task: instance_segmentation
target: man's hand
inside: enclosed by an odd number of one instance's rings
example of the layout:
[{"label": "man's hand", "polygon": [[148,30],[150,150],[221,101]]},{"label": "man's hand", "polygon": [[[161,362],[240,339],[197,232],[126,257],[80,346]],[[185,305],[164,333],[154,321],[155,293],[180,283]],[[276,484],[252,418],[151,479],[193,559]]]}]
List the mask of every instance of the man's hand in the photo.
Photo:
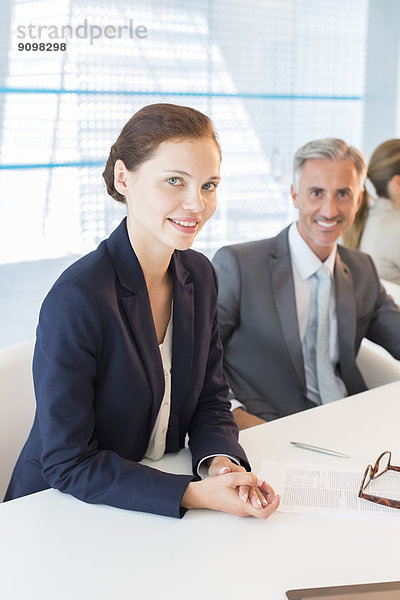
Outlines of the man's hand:
[{"label": "man's hand", "polygon": [[232,411],[236,424],[240,430],[246,429],[254,426],[262,424],[266,422],[258,417],[249,413],[241,408],[238,408]]}]

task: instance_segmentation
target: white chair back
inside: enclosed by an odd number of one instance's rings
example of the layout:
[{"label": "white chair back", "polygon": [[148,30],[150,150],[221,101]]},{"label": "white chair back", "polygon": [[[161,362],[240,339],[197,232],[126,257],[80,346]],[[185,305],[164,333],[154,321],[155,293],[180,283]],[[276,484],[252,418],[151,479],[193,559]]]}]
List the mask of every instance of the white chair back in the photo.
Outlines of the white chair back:
[{"label": "white chair back", "polygon": [[26,342],[0,349],[0,501],[2,501],[15,464],[23,445],[26,440],[33,421],[35,410],[35,401],[32,374],[32,368],[33,342]]},{"label": "white chair back", "polygon": [[[369,388],[374,388],[389,383],[400,380],[400,362],[395,359],[383,348],[364,338],[357,357],[357,363],[366,383]],[[400,306],[400,285],[387,280],[381,279],[381,283],[385,288],[387,293],[391,295],[396,303]]]},{"label": "white chair back", "polygon": [[357,364],[369,389],[373,388],[400,380],[400,361],[395,359],[383,348],[364,338],[357,356]]},{"label": "white chair back", "polygon": [[393,282],[387,280],[381,279],[381,282],[384,287],[385,288],[387,293],[392,296],[394,300],[397,305],[400,305],[400,285]]}]

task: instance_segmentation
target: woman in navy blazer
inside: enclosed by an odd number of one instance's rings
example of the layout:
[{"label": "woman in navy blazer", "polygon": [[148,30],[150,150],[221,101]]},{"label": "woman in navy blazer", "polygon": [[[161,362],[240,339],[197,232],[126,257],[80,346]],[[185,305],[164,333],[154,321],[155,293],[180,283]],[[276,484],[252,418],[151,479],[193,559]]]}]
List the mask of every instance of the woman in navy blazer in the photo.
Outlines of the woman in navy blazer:
[{"label": "woman in navy blazer", "polygon": [[[270,486],[250,472],[246,457],[238,442],[238,432],[227,401],[228,389],[222,366],[222,349],[218,330],[216,277],[210,262],[202,255],[189,249],[196,235],[215,210],[221,152],[210,119],[192,108],[163,104],[144,107],[128,121],[112,149],[103,175],[111,197],[127,204],[127,217],[97,249],[68,268],[53,286],[43,304],[38,325],[33,367],[37,409],[33,427],[16,465],[5,501],[52,487],[88,502],[179,517],[188,509],[199,507],[267,518],[280,502]],[[147,454],[152,434],[157,429],[165,452],[175,452],[183,447],[188,432],[195,476],[165,473],[138,463]],[[165,397],[165,376],[159,348],[172,318],[171,392]],[[170,403],[167,426],[161,430],[157,420],[162,402]],[[201,462],[209,477],[201,480],[198,475]]]}]

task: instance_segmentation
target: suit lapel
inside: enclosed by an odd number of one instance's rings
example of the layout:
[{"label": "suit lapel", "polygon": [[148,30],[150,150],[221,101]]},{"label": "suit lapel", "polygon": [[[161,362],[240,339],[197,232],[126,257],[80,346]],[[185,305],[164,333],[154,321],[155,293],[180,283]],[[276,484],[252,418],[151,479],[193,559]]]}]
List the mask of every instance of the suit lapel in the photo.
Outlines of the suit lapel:
[{"label": "suit lapel", "polygon": [[340,255],[340,245],[338,248],[335,264],[335,285],[336,311],[338,327],[339,357],[341,377],[345,382],[350,395],[352,391],[348,386],[349,382],[354,378],[355,356],[356,310],[355,297],[352,278],[350,270],[347,265],[343,261]]},{"label": "suit lapel", "polygon": [[[141,267],[130,243],[126,226],[126,218],[107,240],[107,246],[122,287],[121,301],[139,353],[146,370],[153,397],[151,424],[151,430],[154,425],[164,393],[164,379],[162,363],[147,288]],[[193,355],[194,325],[194,294],[193,285],[189,280],[189,273],[183,266],[179,257],[179,253],[175,252],[172,256],[170,267],[173,275],[173,294],[174,302],[173,311],[172,372],[171,415],[186,396],[191,374]]]},{"label": "suit lapel", "polygon": [[288,241],[288,228],[279,233],[276,238],[274,247],[271,251],[269,259],[271,272],[273,293],[278,314],[284,338],[289,355],[296,373],[304,388],[306,388],[304,362],[298,323],[293,276]]},{"label": "suit lapel", "polygon": [[164,393],[164,379],[162,363],[146,284],[140,264],[130,243],[126,226],[126,219],[124,219],[117,229],[113,232],[107,241],[107,246],[122,288],[120,292],[121,302],[128,322],[133,334],[133,339],[145,368],[152,394],[151,430],[155,422]]},{"label": "suit lapel", "polygon": [[193,284],[189,280],[189,273],[182,265],[179,258],[179,253],[175,252],[172,257],[171,264],[174,280],[173,332],[172,355],[171,408],[175,412],[186,396],[191,374],[193,357],[194,327],[194,293]]},{"label": "suit lapel", "polygon": [[146,288],[135,294],[121,298],[127,319],[132,330],[134,339],[146,371],[152,392],[153,399],[151,417],[151,431],[154,425],[164,393],[165,380],[164,379],[161,355],[159,349],[147,288]]}]

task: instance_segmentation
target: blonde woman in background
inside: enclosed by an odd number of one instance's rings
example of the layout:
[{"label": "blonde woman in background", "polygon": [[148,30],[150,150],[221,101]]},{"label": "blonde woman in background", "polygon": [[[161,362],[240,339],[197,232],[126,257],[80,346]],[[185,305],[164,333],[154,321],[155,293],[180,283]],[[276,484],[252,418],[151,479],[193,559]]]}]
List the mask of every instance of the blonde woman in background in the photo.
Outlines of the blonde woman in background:
[{"label": "blonde woman in background", "polygon": [[371,198],[368,193],[364,192],[363,200],[353,225],[343,236],[343,244],[349,247],[357,248],[371,255],[374,260],[380,277],[386,280],[400,284],[400,139],[391,139],[378,146],[372,155],[369,163],[367,176],[376,190],[376,198]]}]

